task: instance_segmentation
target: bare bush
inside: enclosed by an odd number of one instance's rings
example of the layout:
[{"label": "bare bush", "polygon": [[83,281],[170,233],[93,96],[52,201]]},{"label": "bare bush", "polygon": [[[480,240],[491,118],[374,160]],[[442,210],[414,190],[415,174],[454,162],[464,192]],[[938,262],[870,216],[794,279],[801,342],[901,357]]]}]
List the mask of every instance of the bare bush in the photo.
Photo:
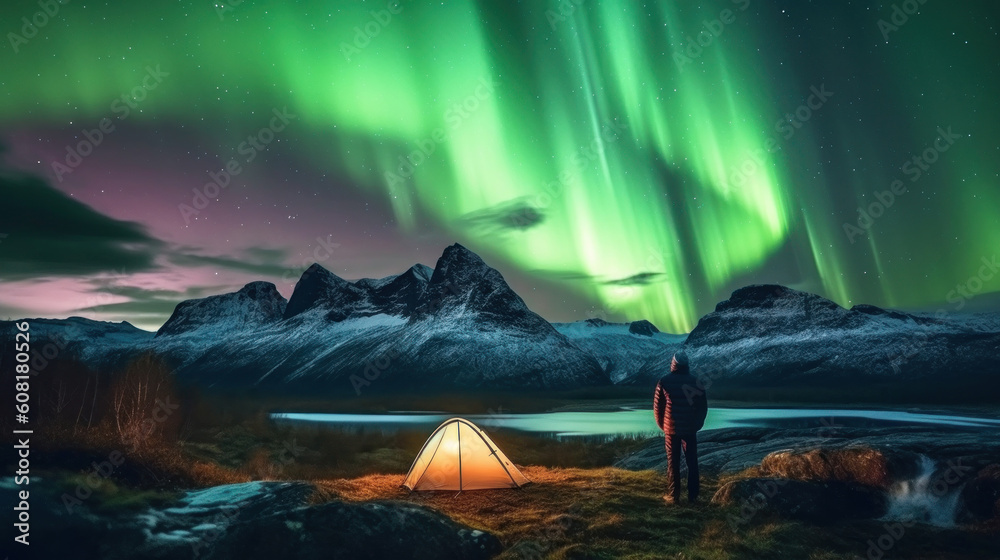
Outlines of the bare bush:
[{"label": "bare bush", "polygon": [[139,451],[155,443],[159,443],[168,435],[175,435],[179,417],[173,414],[175,393],[172,371],[160,359],[149,353],[131,362],[126,369],[113,379],[110,389],[110,417],[105,421],[120,442],[131,451]]}]

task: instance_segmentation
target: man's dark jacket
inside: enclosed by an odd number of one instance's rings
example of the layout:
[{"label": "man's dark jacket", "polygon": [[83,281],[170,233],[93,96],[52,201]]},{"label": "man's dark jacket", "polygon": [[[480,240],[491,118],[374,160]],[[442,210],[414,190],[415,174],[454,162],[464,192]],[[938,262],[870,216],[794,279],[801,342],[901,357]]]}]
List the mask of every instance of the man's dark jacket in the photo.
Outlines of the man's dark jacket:
[{"label": "man's dark jacket", "polygon": [[654,397],[654,412],[657,423],[665,434],[694,434],[703,427],[708,408],[706,391],[700,387],[696,378],[690,375],[686,367],[662,377],[657,385]]}]

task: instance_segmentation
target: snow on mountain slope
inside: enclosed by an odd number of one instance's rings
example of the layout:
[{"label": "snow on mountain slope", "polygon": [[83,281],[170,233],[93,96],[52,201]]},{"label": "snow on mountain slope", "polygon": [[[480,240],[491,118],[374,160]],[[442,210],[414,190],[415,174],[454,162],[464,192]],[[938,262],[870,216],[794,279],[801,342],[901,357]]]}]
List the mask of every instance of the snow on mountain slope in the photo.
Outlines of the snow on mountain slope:
[{"label": "snow on mountain slope", "polygon": [[670,362],[674,352],[682,346],[687,335],[675,335],[661,332],[646,321],[627,323],[611,323],[595,318],[571,323],[555,323],[555,328],[582,349],[595,356],[614,384],[632,385],[655,384],[658,379],[669,371]]},{"label": "snow on mountain slope", "polygon": [[194,331],[206,326],[233,332],[239,332],[249,330],[281,320],[284,314],[287,302],[272,283],[259,281],[250,283],[237,292],[184,301],[177,305],[173,313],[166,323],[158,331],[156,336],[173,335]]},{"label": "snow on mountain slope", "polygon": [[[181,305],[157,336],[155,349],[179,364],[179,374],[214,386],[274,386],[291,390],[341,392],[436,387],[571,388],[609,383],[595,359],[556,331],[548,322],[529,310],[496,270],[486,265],[478,256],[457,244],[447,248],[434,269],[418,264],[399,275],[377,280],[345,281],[316,264],[308,269],[297,284],[281,318],[257,313],[258,301],[230,294]],[[253,293],[269,293],[258,286]],[[228,310],[215,310],[219,304]]]},{"label": "snow on mountain slope", "polygon": [[937,376],[950,382],[980,379],[996,381],[1000,370],[1000,333],[996,328],[996,318],[988,315],[935,318],[927,315],[910,314],[861,305],[846,309],[822,297],[774,285],[742,287],[701,319],[685,341],[694,372],[717,378],[736,378],[748,381],[785,383],[805,377],[815,381],[834,383],[842,379],[881,379],[912,380]]},{"label": "snow on mountain slope", "polygon": [[[694,373],[725,383],[796,387],[893,380],[908,384],[936,377],[950,384],[965,383],[978,392],[997,391],[1000,368],[1000,314],[933,316],[890,311],[863,304],[847,310],[822,297],[777,286],[749,286],[736,291],[701,320],[690,336],[662,333],[646,320],[614,325],[598,319],[552,325],[530,310],[497,271],[457,243],[445,250],[434,268],[417,264],[401,274],[379,279],[343,280],[317,264],[305,271],[287,302],[269,282],[252,282],[237,292],[182,302],[155,336],[125,323],[105,323],[80,318],[31,320],[33,347],[54,351],[57,358],[77,358],[96,370],[113,371],[145,351],[165,356],[183,380],[208,386],[292,391],[318,395],[388,391],[494,389],[569,389],[610,384],[649,386],[668,371],[671,356],[679,347],[687,349]],[[2,340],[13,340],[14,322],[0,322]],[[14,345],[5,343],[2,359],[5,364]]]},{"label": "snow on mountain slope", "polygon": [[0,364],[13,363],[14,339],[18,330],[15,323],[26,320],[30,326],[31,367],[37,372],[50,362],[58,359],[75,358],[95,368],[115,369],[122,366],[129,359],[137,354],[137,349],[149,344],[155,333],[140,329],[127,322],[102,322],[79,317],[70,317],[66,319],[24,319],[16,321],[0,321],[0,340],[4,344],[0,351]]}]

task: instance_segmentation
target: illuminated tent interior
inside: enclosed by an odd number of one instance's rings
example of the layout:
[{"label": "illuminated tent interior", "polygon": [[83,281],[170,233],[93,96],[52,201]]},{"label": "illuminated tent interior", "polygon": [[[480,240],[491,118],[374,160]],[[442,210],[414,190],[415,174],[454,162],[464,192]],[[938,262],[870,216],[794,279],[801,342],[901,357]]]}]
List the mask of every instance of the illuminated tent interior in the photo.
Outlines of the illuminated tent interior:
[{"label": "illuminated tent interior", "polygon": [[469,421],[461,418],[452,418],[441,424],[427,440],[415,459],[402,485],[412,491],[451,490],[457,491],[502,488],[518,488],[531,483],[480,428]]}]

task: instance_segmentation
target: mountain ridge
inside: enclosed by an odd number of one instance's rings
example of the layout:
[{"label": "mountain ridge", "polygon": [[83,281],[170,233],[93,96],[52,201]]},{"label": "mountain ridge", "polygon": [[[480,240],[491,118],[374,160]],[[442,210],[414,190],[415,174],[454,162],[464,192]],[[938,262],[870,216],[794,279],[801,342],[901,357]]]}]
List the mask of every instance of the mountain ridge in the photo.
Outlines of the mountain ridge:
[{"label": "mountain ridge", "polygon": [[[104,323],[81,318],[32,320],[40,336],[66,341],[60,356],[79,359],[96,369],[115,369],[143,352],[156,352],[176,367],[179,378],[213,387],[263,387],[330,394],[410,388],[548,390],[615,385],[648,386],[667,371],[674,351],[684,348],[691,358],[693,374],[733,386],[782,386],[831,385],[879,380],[907,383],[956,370],[955,378],[991,380],[990,373],[1000,371],[1000,315],[940,318],[862,305],[846,308],[820,296],[778,285],[759,284],[739,288],[702,318],[689,334],[661,333],[652,322],[609,323],[597,317],[571,323],[550,323],[532,311],[497,271],[468,249],[455,243],[445,249],[433,268],[418,263],[400,274],[375,279],[344,280],[316,263],[305,270],[287,301],[271,282],[250,282],[238,291],[178,303],[169,320],[153,334],[126,323]],[[0,333],[12,334],[13,323],[0,324]]]}]

